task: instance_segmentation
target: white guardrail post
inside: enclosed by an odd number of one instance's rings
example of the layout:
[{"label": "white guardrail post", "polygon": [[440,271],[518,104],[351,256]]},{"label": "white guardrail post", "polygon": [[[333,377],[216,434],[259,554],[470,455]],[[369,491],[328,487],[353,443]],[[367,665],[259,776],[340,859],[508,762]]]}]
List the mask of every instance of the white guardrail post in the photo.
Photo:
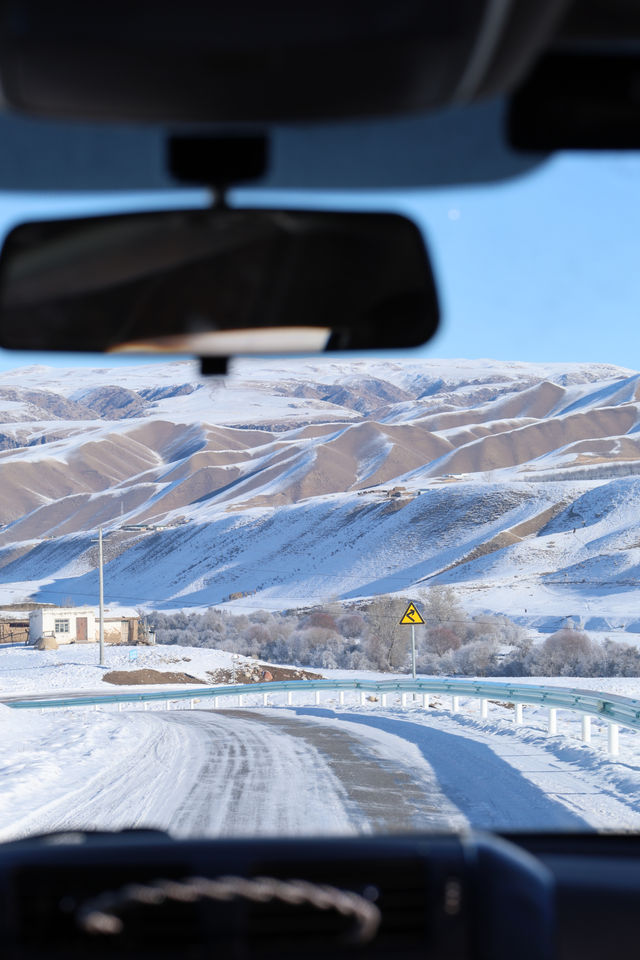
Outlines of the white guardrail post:
[{"label": "white guardrail post", "polygon": [[608,751],[613,756],[619,756],[619,725],[614,723],[609,723],[608,732]]},{"label": "white guardrail post", "polygon": [[557,708],[553,707],[549,707],[548,727],[548,731],[549,735],[557,735]]}]

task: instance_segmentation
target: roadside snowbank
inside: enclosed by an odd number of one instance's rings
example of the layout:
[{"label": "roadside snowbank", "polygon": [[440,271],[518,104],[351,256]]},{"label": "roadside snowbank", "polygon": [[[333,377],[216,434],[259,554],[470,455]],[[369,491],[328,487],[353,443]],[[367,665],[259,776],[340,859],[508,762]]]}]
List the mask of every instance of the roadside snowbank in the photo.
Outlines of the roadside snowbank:
[{"label": "roadside snowbank", "polygon": [[73,812],[75,795],[94,780],[124,764],[134,766],[143,758],[157,752],[157,733],[143,714],[110,715],[99,711],[93,714],[89,723],[83,716],[73,712],[40,714],[15,710],[2,706],[0,717],[0,785],[0,842],[47,829],[47,818],[58,805]]}]

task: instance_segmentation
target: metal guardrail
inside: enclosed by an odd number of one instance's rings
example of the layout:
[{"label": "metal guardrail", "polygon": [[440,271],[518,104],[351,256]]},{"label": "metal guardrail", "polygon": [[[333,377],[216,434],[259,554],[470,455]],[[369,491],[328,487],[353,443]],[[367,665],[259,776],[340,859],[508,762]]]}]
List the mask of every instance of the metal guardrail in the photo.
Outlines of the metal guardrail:
[{"label": "metal guardrail", "polygon": [[246,695],[262,695],[263,704],[267,705],[269,696],[279,693],[287,693],[287,703],[291,705],[294,692],[300,694],[314,692],[316,705],[322,692],[338,692],[342,704],[346,690],[358,692],[364,704],[366,694],[377,694],[381,705],[386,707],[389,694],[399,694],[404,706],[407,694],[422,693],[424,706],[429,694],[446,694],[452,696],[452,711],[458,712],[460,696],[482,700],[481,716],[487,718],[489,700],[497,700],[515,705],[515,723],[523,723],[522,706],[527,705],[543,706],[549,709],[549,734],[557,733],[557,709],[569,710],[582,714],[582,739],[590,743],[591,735],[590,721],[593,716],[609,723],[609,750],[613,755],[619,753],[618,726],[640,730],[640,701],[615,695],[580,689],[489,681],[441,678],[411,680],[306,680],[276,681],[222,686],[192,687],[186,690],[170,690],[83,695],[18,697],[4,698],[0,701],[13,709],[39,709],[133,703],[191,701],[190,706],[204,699],[212,699],[214,708],[218,706],[220,698],[237,697],[241,703]]}]

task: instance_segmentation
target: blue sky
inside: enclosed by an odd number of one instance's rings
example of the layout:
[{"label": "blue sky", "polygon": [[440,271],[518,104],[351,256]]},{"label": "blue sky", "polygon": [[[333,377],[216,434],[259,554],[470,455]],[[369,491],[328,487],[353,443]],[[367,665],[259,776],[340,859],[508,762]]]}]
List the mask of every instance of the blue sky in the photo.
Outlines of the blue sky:
[{"label": "blue sky", "polygon": [[[412,216],[423,228],[431,250],[444,312],[442,331],[433,342],[418,352],[424,356],[554,361],[602,361],[640,369],[640,154],[612,154],[558,155],[529,175],[500,185],[366,195],[235,192],[234,203],[243,204],[398,210]],[[207,194],[199,190],[155,196],[148,194],[106,198],[29,197],[0,193],[0,233],[22,219],[107,210],[152,208],[156,206],[197,206],[207,204]],[[0,370],[38,361],[66,365],[74,362],[113,364],[115,359],[0,353]]]},{"label": "blue sky", "polygon": [[440,281],[447,323],[431,350],[442,356],[494,357],[498,359],[604,361],[640,368],[640,155],[564,156],[556,158],[524,179],[488,188],[453,191],[418,200]]}]

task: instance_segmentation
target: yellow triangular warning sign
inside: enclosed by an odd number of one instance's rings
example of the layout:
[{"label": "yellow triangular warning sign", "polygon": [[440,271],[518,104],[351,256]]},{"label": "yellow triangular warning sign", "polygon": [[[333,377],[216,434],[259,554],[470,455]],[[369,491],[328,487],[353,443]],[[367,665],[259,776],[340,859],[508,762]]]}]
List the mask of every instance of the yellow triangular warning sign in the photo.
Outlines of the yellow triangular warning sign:
[{"label": "yellow triangular warning sign", "polygon": [[410,603],[401,620],[400,619],[400,624],[423,624],[424,620],[413,603]]}]

